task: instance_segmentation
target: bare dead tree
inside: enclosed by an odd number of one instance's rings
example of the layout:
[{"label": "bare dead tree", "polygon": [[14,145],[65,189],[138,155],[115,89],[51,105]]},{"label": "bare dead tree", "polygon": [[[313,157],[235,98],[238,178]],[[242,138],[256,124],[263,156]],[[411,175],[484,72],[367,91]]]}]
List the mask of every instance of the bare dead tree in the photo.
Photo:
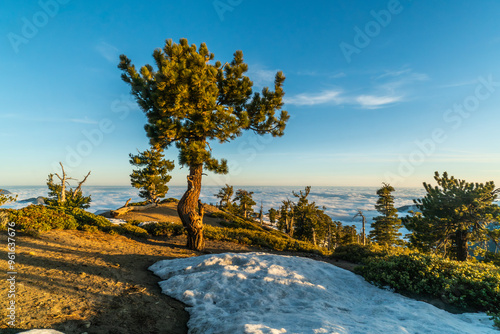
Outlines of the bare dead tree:
[{"label": "bare dead tree", "polygon": [[366,237],[365,230],[366,218],[363,213],[362,210],[358,209],[357,212],[357,214],[352,218],[354,219],[358,217],[361,217],[362,219],[362,244],[365,245],[366,245]]}]

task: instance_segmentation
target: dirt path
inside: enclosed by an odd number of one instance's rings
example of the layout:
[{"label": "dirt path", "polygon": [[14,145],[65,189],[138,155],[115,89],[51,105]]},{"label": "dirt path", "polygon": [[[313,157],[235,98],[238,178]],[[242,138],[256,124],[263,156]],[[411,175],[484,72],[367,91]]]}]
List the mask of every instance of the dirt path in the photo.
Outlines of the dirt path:
[{"label": "dirt path", "polygon": [[[37,239],[20,235],[16,239],[16,313],[16,328],[10,328],[5,321],[6,317],[8,286],[2,282],[0,292],[0,313],[1,319],[0,332],[5,334],[16,333],[21,329],[44,328],[53,328],[68,334],[77,333],[100,334],[165,333],[174,334],[187,332],[188,313],[184,310],[185,305],[161,293],[158,283],[160,279],[147,270],[150,265],[163,259],[193,256],[198,254],[185,248],[185,237],[140,239],[133,239],[117,235],[113,236],[105,233],[91,233],[79,231],[49,231]],[[249,251],[253,249],[237,244],[207,241],[207,251],[215,253]],[[0,238],[2,246],[0,252],[0,270],[2,274],[1,280],[6,283],[7,261],[6,236],[3,232]]]}]

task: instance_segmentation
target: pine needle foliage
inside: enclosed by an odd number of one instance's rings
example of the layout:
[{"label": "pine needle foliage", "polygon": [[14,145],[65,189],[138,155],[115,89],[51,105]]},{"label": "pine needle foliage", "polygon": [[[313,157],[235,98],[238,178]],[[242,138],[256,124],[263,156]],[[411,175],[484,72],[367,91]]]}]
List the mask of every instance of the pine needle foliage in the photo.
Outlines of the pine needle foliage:
[{"label": "pine needle foliage", "polygon": [[445,171],[442,176],[435,171],[436,186],[424,183],[426,194],[424,198],[415,200],[419,212],[412,217],[405,219],[405,227],[412,232],[409,236],[412,246],[424,251],[438,252],[446,256],[465,262],[469,257],[469,246],[475,243],[480,242],[495,235],[488,227],[498,223],[500,218],[500,207],[493,203],[497,198],[499,190],[492,181],[484,183],[472,183],[449,176]]},{"label": "pine needle foliage", "polygon": [[150,203],[156,203],[161,198],[165,197],[169,189],[166,184],[171,180],[171,176],[168,173],[174,169],[174,163],[170,160],[165,160],[161,149],[153,147],[152,148],[136,155],[129,154],[130,164],[137,167],[130,176],[131,180],[131,185],[136,188],[140,189],[139,196]]},{"label": "pine needle foliage", "polygon": [[391,193],[396,190],[388,184],[384,183],[382,188],[377,191],[378,199],[375,206],[376,209],[381,215],[374,218],[375,221],[371,224],[372,230],[369,235],[370,238],[381,245],[392,246],[401,243],[401,239],[400,238],[402,234],[398,231],[401,227],[401,221],[398,217],[397,210],[394,206],[394,198]]}]

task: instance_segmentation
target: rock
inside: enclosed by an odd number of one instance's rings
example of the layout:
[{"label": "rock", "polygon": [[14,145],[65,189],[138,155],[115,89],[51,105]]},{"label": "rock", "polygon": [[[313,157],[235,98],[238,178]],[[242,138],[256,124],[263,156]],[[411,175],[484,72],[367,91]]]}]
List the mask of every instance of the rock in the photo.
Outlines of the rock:
[{"label": "rock", "polygon": [[408,211],[410,210],[414,211],[418,211],[418,209],[416,205],[404,205],[406,206],[402,206],[396,209],[400,212]]},{"label": "rock", "polygon": [[44,204],[45,204],[45,200],[44,197],[40,196],[39,197],[33,198],[31,198],[23,200],[18,201],[18,203],[29,203],[37,205]]},{"label": "rock", "polygon": [[93,214],[102,216],[106,218],[111,218],[111,210],[98,210]]}]

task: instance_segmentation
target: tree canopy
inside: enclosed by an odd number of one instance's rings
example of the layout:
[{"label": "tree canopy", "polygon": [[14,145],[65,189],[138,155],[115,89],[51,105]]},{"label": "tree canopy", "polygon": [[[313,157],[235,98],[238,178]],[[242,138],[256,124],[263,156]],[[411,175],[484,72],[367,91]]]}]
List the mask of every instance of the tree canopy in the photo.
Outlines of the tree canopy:
[{"label": "tree canopy", "polygon": [[[60,164],[62,172],[62,177],[57,173],[48,175],[47,184],[49,189],[48,198],[45,199],[45,203],[52,206],[71,207],[75,207],[83,209],[90,208],[91,196],[84,196],[82,190],[82,186],[90,175],[90,170],[83,180],[78,182],[78,186],[75,188],[70,188],[69,180],[75,180],[67,175],[61,162]],[[54,180],[54,175],[59,179],[60,183],[56,183]]]},{"label": "tree canopy", "polygon": [[218,193],[213,195],[217,198],[220,199],[220,208],[230,208],[231,204],[231,200],[234,193],[234,191],[233,186],[229,186],[227,183],[225,186],[220,189]]},{"label": "tree canopy", "polygon": [[198,49],[195,44],[189,45],[187,39],[181,39],[179,45],[167,39],[165,47],[154,51],[153,56],[157,69],[150,65],[145,65],[138,72],[125,55],[121,55],[119,67],[123,72],[122,79],[131,85],[132,92],[148,119],[145,129],[152,145],[158,145],[164,149],[175,143],[179,151],[179,160],[181,165],[190,167],[203,164],[207,170],[218,173],[228,173],[227,163],[225,159],[218,160],[212,157],[209,141],[215,140],[221,143],[227,142],[241,135],[244,130],[252,130],[259,134],[269,133],[275,136],[282,136],[288,119],[288,112],[282,111],[278,118],[275,111],[282,109],[284,92],[282,86],[285,78],[282,72],[277,72],[273,91],[265,87],[261,93],[253,93],[251,80],[243,74],[248,71],[248,65],[244,63],[242,51],[235,51],[232,62],[223,64],[219,60],[212,64],[214,54],[210,53],[205,43],[201,43]]},{"label": "tree canopy", "polygon": [[254,212],[252,207],[257,203],[252,198],[253,193],[246,190],[240,189],[239,188],[236,192],[234,200],[239,202],[238,209],[241,215],[245,218],[246,218],[250,217],[253,212]]},{"label": "tree canopy", "polygon": [[493,181],[482,183],[471,183],[450,176],[445,171],[441,177],[437,171],[434,177],[438,186],[433,186],[423,183],[426,193],[425,198],[414,200],[420,212],[411,217],[405,219],[404,225],[411,233],[409,237],[412,245],[418,248],[429,251],[438,251],[445,254],[449,253],[454,258],[460,261],[466,261],[469,256],[469,245],[487,238],[489,234],[488,225],[499,221],[500,213],[499,206],[493,203],[496,199],[500,189],[496,189]]},{"label": "tree canopy", "polygon": [[134,170],[130,176],[131,178],[131,185],[136,188],[140,189],[139,196],[149,202],[155,203],[160,198],[164,198],[169,189],[166,184],[171,180],[171,176],[168,173],[174,169],[174,163],[170,160],[165,160],[161,149],[153,147],[150,149],[135,155],[130,154],[130,163],[134,166],[139,168]]},{"label": "tree canopy", "polygon": [[371,239],[382,245],[391,246],[401,242],[400,238],[402,234],[398,231],[401,227],[401,221],[398,217],[397,210],[394,206],[394,198],[391,194],[395,189],[388,184],[384,183],[382,187],[376,192],[379,197],[375,206],[376,209],[381,215],[374,218],[375,221],[371,224],[372,229],[369,235]]},{"label": "tree canopy", "polygon": [[156,68],[148,64],[144,66],[138,71],[126,55],[121,55],[118,67],[122,70],[122,79],[131,86],[131,91],[147,117],[146,132],[152,146],[163,148],[168,148],[173,144],[179,149],[179,165],[189,167],[188,188],[178,205],[178,213],[188,233],[188,248],[201,251],[204,247],[203,234],[203,218],[204,208],[199,199],[203,170],[224,174],[228,172],[227,160],[213,157],[211,144],[228,142],[238,137],[246,130],[250,130],[260,135],[282,136],[289,116],[287,112],[282,109],[284,92],[282,87],[285,78],[282,72],[276,72],[273,91],[266,87],[259,93],[252,90],[253,83],[245,74],[249,66],[243,62],[243,51],[236,51],[231,62],[214,61],[214,54],[209,51],[205,43],[189,45],[187,39],[181,39],[179,44],[167,40],[163,49],[156,49],[153,54]]}]

